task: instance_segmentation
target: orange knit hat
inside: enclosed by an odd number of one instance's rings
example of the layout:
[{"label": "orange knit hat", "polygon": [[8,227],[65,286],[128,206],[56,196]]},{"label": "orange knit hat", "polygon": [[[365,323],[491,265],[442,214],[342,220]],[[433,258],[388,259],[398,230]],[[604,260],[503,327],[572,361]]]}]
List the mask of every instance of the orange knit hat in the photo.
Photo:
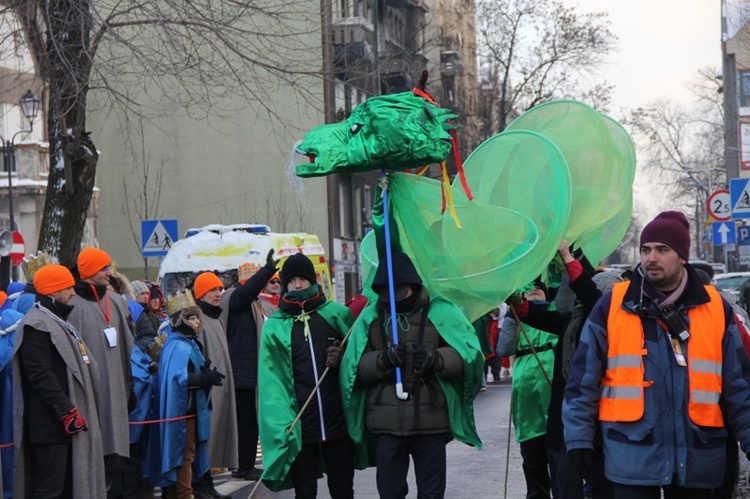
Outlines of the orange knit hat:
[{"label": "orange knit hat", "polygon": [[223,289],[223,284],[219,277],[211,272],[203,272],[195,280],[193,286],[193,292],[196,299],[200,299],[209,291],[218,287]]},{"label": "orange knit hat", "polygon": [[88,247],[81,251],[77,259],[77,265],[80,277],[83,280],[93,276],[107,266],[111,264],[111,258],[105,251],[92,247]]},{"label": "orange knit hat", "polygon": [[34,275],[33,282],[36,292],[42,295],[48,295],[74,286],[75,282],[72,274],[66,267],[56,264],[49,264],[38,270]]}]

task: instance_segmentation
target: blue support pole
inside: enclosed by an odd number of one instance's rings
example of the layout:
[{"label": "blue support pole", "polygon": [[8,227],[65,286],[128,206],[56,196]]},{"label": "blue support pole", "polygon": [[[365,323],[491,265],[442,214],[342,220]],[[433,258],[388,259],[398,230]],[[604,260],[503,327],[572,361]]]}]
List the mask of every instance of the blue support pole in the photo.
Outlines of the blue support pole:
[{"label": "blue support pole", "polygon": [[[398,327],[396,315],[395,292],[393,273],[391,238],[390,231],[388,185],[387,178],[385,170],[382,170],[382,176],[385,181],[382,191],[384,213],[385,247],[388,277],[388,282],[390,302],[390,309],[393,345],[398,345]],[[400,400],[404,400],[408,399],[408,393],[404,392],[403,388],[401,367],[395,367],[396,379],[396,392],[397,396]]]}]

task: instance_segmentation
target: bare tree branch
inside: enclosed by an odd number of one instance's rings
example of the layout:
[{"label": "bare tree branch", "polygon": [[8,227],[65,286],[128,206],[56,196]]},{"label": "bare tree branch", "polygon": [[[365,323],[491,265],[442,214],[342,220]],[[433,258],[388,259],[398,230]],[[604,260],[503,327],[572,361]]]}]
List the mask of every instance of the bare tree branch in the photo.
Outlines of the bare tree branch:
[{"label": "bare tree branch", "polygon": [[713,68],[703,68],[697,72],[695,79],[688,84],[696,99],[688,107],[667,99],[655,100],[646,107],[632,111],[627,121],[633,131],[634,138],[641,146],[642,155],[639,162],[649,173],[654,182],[658,182],[673,206],[682,207],[691,216],[695,234],[696,252],[700,255],[707,214],[706,201],[714,190],[727,187],[726,171],[724,161],[723,114],[722,95],[718,92],[719,84],[714,77],[717,71]]},{"label": "bare tree branch", "polygon": [[[190,115],[203,113],[229,119],[249,110],[270,118],[272,126],[296,131],[296,124],[287,122],[275,108],[279,103],[273,98],[283,88],[288,98],[287,106],[302,101],[322,104],[320,94],[311,82],[321,77],[321,68],[312,63],[320,49],[320,13],[307,2],[287,0],[1,0],[0,15],[18,21],[8,31],[10,37],[22,33],[36,66],[36,73],[47,88],[47,133],[50,146],[50,172],[38,247],[70,265],[78,253],[94,185],[98,157],[92,135],[86,126],[88,108],[105,109],[117,116],[125,133],[135,129],[130,120],[159,126],[157,117],[179,105]],[[245,107],[227,108],[228,96]],[[0,76],[18,79],[18,75]]]},{"label": "bare tree branch", "polygon": [[498,105],[485,106],[486,136],[500,132],[516,117],[526,110],[545,101],[558,98],[575,98],[587,101],[601,110],[605,110],[609,102],[610,85],[592,80],[604,63],[605,56],[615,48],[617,38],[610,30],[607,15],[603,13],[582,14],[556,0],[480,0],[477,5],[477,27],[483,88]]}]

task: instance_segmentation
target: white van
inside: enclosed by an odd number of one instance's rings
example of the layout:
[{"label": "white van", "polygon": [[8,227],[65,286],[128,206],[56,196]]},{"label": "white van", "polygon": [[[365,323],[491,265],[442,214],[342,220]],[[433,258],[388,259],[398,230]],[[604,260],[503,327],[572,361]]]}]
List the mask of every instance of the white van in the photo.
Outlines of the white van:
[{"label": "white van", "polygon": [[304,233],[278,233],[268,232],[260,233],[238,230],[236,226],[209,225],[204,228],[189,230],[192,235],[174,243],[162,261],[159,272],[159,284],[165,295],[191,288],[196,276],[205,271],[215,272],[222,280],[226,289],[237,284],[237,268],[246,262],[264,266],[269,249],[275,249],[274,258],[281,260],[282,265],[288,256],[300,252],[311,258],[315,268],[318,283],[330,301],[334,299],[329,270],[322,245],[316,235]]}]

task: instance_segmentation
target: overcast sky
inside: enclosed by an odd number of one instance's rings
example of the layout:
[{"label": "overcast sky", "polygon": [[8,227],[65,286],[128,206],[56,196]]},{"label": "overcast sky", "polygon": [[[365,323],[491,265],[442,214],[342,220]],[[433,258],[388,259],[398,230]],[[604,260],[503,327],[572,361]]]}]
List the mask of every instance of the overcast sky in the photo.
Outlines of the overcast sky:
[{"label": "overcast sky", "polygon": [[[611,116],[619,119],[628,113],[621,110],[644,106],[655,99],[668,98],[679,100],[689,104],[693,98],[684,85],[695,77],[697,70],[709,65],[721,69],[721,0],[562,0],[565,4],[578,7],[584,11],[604,11],[609,13],[612,30],[620,40],[618,50],[610,55],[609,64],[603,71],[605,79],[617,86],[612,99]],[[642,170],[638,167],[634,187],[635,202],[634,213],[641,213],[646,222],[660,211],[673,208],[669,199],[654,192]]]},{"label": "overcast sky", "polygon": [[620,107],[636,108],[656,98],[669,97],[690,100],[690,95],[683,84],[693,78],[697,70],[709,65],[721,68],[721,11],[720,0],[563,0],[566,4],[579,7],[585,11],[604,11],[609,13],[612,31],[619,37],[619,50],[610,56],[610,65],[604,70],[606,79],[616,85],[612,111],[613,116],[620,115]]}]

